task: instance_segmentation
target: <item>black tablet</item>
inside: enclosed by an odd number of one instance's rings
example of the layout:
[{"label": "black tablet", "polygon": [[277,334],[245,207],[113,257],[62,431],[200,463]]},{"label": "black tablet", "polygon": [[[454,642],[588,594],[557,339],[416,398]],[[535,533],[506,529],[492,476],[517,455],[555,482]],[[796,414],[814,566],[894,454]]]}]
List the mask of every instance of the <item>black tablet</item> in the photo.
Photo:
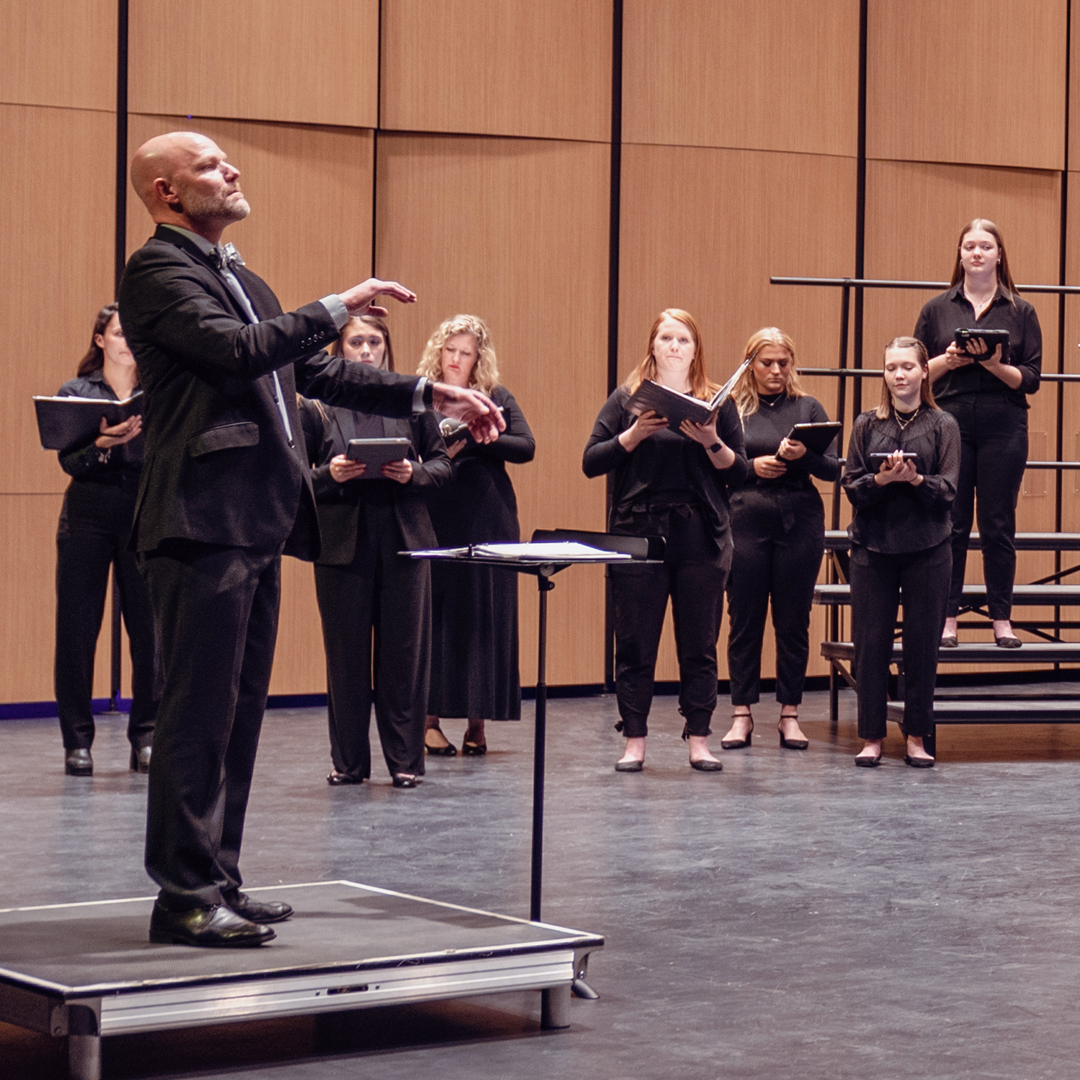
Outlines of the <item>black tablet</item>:
[{"label": "black tablet", "polygon": [[800,442],[813,452],[819,454],[824,454],[840,432],[842,425],[838,422],[823,422],[795,424],[787,436],[789,440]]},{"label": "black tablet", "polygon": [[350,439],[346,452],[348,460],[366,463],[368,467],[362,479],[371,478],[382,478],[381,471],[382,465],[402,460],[408,456],[410,440],[404,437],[394,438]]},{"label": "black tablet", "polygon": [[[1008,330],[1003,330],[968,328],[957,328],[954,335],[954,343],[960,351],[978,361],[983,362],[991,359],[997,346],[1001,346],[1001,361],[1008,359],[1010,339]],[[985,352],[978,353],[970,351],[969,344],[975,340],[981,340],[985,345]]]}]

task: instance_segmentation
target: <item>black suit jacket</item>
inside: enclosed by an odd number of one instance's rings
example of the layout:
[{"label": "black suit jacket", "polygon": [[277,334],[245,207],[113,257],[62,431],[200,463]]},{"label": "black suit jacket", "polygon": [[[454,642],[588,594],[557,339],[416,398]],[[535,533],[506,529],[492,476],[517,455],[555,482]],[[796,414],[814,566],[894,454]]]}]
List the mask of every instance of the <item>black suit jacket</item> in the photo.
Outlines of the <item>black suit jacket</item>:
[{"label": "black suit jacket", "polygon": [[358,544],[364,539],[363,503],[372,496],[390,501],[407,550],[419,550],[436,547],[437,539],[430,518],[426,498],[429,491],[448,482],[453,471],[434,413],[428,411],[406,420],[382,418],[383,437],[405,437],[411,439],[408,456],[413,463],[413,478],[405,486],[389,480],[362,479],[339,484],[330,475],[329,462],[336,455],[345,453],[349,439],[361,436],[356,426],[356,414],[351,410],[336,408],[322,410],[313,402],[301,398],[300,409],[308,457],[314,466],[312,476],[323,548],[317,562],[326,565],[349,565],[354,559]]},{"label": "black suit jacket", "polygon": [[[235,270],[261,322],[251,325],[223,277],[194,243],[174,230],[159,226],[154,236],[128,261],[119,295],[121,323],[138,364],[145,397],[143,420],[146,450],[131,542],[137,551],[150,552],[170,537],[270,551],[285,542],[288,553],[311,559],[319,553],[318,529],[295,394],[398,418],[410,416],[417,379],[388,374],[328,356],[321,350],[339,334],[326,308],[317,301],[285,314],[267,284],[243,266]],[[278,373],[294,436],[290,447],[273,394],[272,370]]]}]

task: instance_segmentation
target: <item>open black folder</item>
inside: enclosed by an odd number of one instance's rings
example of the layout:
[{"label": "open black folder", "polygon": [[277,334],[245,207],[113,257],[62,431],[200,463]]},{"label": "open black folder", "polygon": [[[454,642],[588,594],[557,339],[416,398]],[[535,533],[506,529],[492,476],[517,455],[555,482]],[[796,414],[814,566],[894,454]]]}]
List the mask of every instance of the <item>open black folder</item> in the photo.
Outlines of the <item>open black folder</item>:
[{"label": "open black folder", "polygon": [[745,359],[736,371],[711,399],[705,400],[672,390],[659,383],[648,380],[644,381],[626,403],[625,410],[637,416],[651,410],[658,416],[668,418],[670,430],[678,432],[684,419],[700,424],[706,424],[727,399],[740,375],[753,360],[753,356]]},{"label": "open black folder", "polygon": [[114,426],[134,415],[140,415],[143,410],[143,392],[139,391],[123,401],[96,398],[84,398],[72,396],[47,397],[33,396],[42,448],[48,450],[65,451],[91,442],[100,432],[101,421],[104,416],[108,426]]}]

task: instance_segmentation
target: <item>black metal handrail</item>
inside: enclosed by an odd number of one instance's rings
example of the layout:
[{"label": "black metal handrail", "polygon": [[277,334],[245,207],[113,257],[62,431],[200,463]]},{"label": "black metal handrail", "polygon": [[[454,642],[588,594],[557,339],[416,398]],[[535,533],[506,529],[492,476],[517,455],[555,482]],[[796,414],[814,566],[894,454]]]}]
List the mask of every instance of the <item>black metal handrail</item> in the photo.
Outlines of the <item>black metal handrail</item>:
[{"label": "black metal handrail", "polygon": [[[802,285],[831,287],[913,289],[941,291],[950,288],[949,282],[912,281],[880,279],[796,277],[778,276],[770,276],[770,283],[778,285]],[[1080,286],[1029,284],[1016,286],[1017,292],[1044,293],[1063,295],[1080,294]]]}]

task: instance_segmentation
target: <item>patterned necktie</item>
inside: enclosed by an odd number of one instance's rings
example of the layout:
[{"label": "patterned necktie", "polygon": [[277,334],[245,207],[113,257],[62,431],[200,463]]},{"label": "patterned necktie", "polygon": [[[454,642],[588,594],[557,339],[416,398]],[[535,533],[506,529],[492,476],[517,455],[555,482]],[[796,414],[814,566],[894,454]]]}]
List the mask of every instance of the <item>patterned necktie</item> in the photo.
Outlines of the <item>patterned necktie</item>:
[{"label": "patterned necktie", "polygon": [[211,257],[219,269],[232,271],[235,266],[244,266],[245,263],[233,243],[229,243],[216,245],[212,250]]}]

